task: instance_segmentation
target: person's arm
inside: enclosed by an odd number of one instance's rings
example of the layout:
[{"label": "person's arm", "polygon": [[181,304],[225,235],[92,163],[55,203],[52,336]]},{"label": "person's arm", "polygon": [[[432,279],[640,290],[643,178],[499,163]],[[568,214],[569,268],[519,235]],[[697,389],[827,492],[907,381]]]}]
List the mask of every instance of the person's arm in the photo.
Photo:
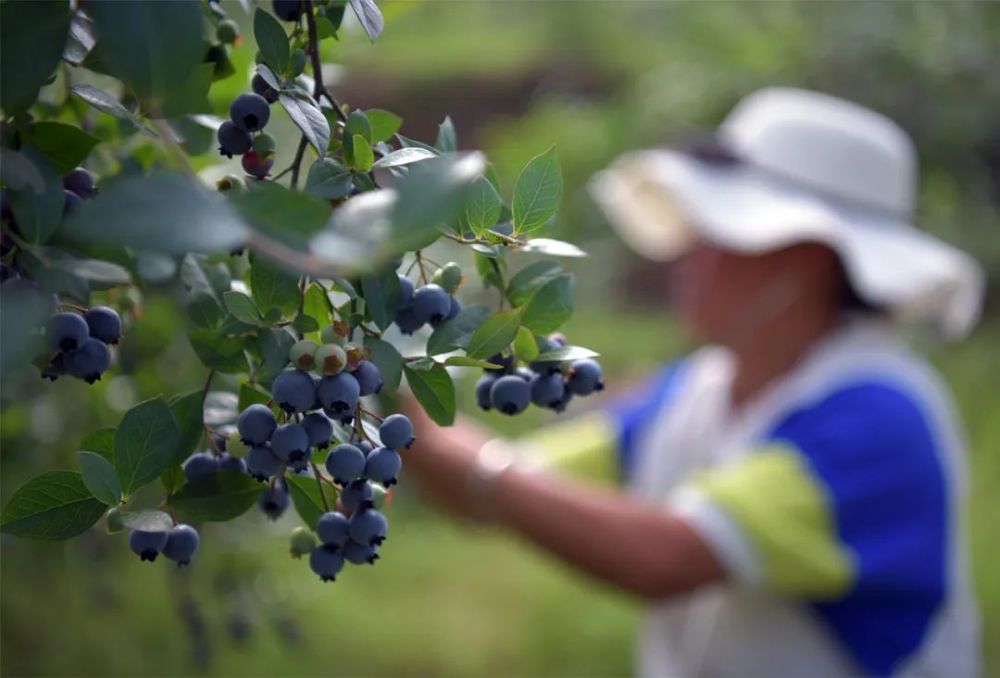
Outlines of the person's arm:
[{"label": "person's arm", "polygon": [[462,516],[477,516],[486,509],[498,524],[513,529],[537,545],[583,571],[645,598],[658,599],[721,580],[725,576],[720,562],[693,529],[663,506],[650,506],[628,496],[542,471],[527,472],[513,466],[496,476],[481,495],[474,495],[478,451],[491,438],[486,431],[460,418],[452,428],[439,428],[416,406],[407,410],[414,424],[417,441],[405,458],[405,474],[417,477],[422,486],[451,511]]}]

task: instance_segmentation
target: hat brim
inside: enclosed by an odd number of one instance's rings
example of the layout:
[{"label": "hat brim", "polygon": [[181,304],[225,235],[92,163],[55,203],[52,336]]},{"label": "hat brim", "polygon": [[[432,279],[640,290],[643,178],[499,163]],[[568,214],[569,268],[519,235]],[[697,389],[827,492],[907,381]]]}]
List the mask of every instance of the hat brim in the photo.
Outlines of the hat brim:
[{"label": "hat brim", "polygon": [[745,164],[711,164],[672,149],[629,153],[590,180],[590,192],[624,240],[643,257],[663,261],[674,258],[693,237],[701,237],[720,246],[747,253],[766,252],[800,242],[812,241],[827,244],[840,255],[855,290],[868,302],[889,309],[897,317],[933,320],[948,337],[964,336],[977,322],[985,277],[974,260],[960,250],[915,228],[905,219],[836,204],[816,194],[778,180]]}]

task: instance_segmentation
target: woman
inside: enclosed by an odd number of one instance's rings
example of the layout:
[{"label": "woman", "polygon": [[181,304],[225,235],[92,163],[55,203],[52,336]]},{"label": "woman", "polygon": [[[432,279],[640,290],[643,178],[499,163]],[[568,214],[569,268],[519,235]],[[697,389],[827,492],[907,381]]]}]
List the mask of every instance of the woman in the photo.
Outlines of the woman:
[{"label": "woman", "polygon": [[[946,391],[930,367],[902,346],[892,331],[901,321],[926,319],[952,338],[963,335],[975,324],[983,281],[973,260],[911,226],[917,175],[913,144],[901,129],[881,115],[842,100],[802,90],[768,89],[749,96],[728,116],[713,142],[687,151],[659,150],[628,154],[593,180],[592,193],[626,241],[647,258],[669,262],[671,306],[706,345],[603,414],[562,426],[558,435],[542,434],[529,443],[495,441],[468,421],[442,430],[415,411],[418,442],[406,470],[456,513],[483,517],[516,532],[587,573],[648,599],[649,609],[638,649],[639,673],[648,676],[910,674],[968,676],[978,672],[978,628],[968,580],[962,513],[965,495],[963,440]],[[540,470],[518,458],[617,450],[628,491],[613,492]]]}]

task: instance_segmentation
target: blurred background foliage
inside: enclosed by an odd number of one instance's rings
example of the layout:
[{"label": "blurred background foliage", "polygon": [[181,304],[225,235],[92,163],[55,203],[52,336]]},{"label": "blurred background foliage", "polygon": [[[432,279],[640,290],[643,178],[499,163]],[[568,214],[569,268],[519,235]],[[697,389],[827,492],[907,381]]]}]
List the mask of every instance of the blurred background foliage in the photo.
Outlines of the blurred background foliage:
[{"label": "blurred background foliage", "polygon": [[[670,142],[715,124],[744,93],[767,84],[789,84],[821,89],[873,107],[895,118],[916,138],[923,166],[919,214],[922,225],[976,254],[987,270],[991,287],[984,322],[968,342],[948,347],[914,336],[952,385],[970,440],[972,565],[983,615],[987,673],[1000,671],[1000,626],[999,525],[1000,521],[1000,309],[995,292],[1000,284],[1000,83],[996,69],[1000,45],[1000,3],[790,2],[745,3],[587,2],[384,2],[388,29],[374,48],[352,24],[324,47],[329,83],[351,107],[388,109],[404,116],[404,135],[431,139],[446,113],[455,120],[461,147],[485,149],[507,187],[527,159],[556,143],[566,182],[565,207],[551,235],[580,242],[593,256],[577,264],[579,309],[566,330],[573,342],[600,350],[613,391],[691,346],[642,283],[650,273],[611,236],[584,193],[586,179],[623,150]],[[321,585],[302,563],[289,562],[285,540],[297,519],[291,512],[274,525],[253,511],[234,523],[206,527],[198,562],[186,570],[144,566],[99,527],[66,544],[38,544],[3,537],[1,671],[5,675],[621,675],[630,673],[632,644],[641,608],[636,602],[576,575],[507,536],[466,528],[426,508],[406,483],[391,505],[393,533],[376,568],[352,568],[334,585]],[[73,380],[44,385],[30,368],[2,383],[2,501],[25,480],[57,465],[70,466],[82,435],[117,421],[123,411],[143,398],[199,387],[205,375],[183,334],[184,323],[167,287],[147,289],[114,375],[92,387]],[[211,99],[219,114],[248,84],[254,49],[246,15],[235,1],[225,6],[244,28],[243,46],[230,55],[237,73],[213,87]],[[206,178],[237,170],[215,154],[211,137],[192,133],[186,143]],[[534,411],[515,422],[494,414],[475,416],[511,436],[554,417]],[[283,115],[274,124],[281,168],[291,160],[297,134]],[[141,137],[132,137],[129,164],[148,166],[159,152]],[[117,122],[91,111],[91,131],[107,141],[118,133]],[[100,145],[91,164],[104,174],[122,168]],[[472,380],[459,385],[463,409],[473,414]],[[58,101],[65,75],[42,94]],[[443,247],[438,260],[460,255]]]}]

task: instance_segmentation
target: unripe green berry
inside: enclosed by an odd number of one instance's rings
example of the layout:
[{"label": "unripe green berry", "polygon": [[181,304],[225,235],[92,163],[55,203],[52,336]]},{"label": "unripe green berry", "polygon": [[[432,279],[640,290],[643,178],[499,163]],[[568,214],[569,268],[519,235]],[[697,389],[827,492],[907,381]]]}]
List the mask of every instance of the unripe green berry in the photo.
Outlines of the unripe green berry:
[{"label": "unripe green berry", "polygon": [[292,77],[296,77],[304,71],[307,61],[306,53],[301,49],[296,49],[291,56],[290,64]]},{"label": "unripe green berry", "polygon": [[216,185],[218,191],[222,192],[231,191],[239,191],[243,189],[244,185],[239,177],[229,174],[231,175],[226,175],[217,181]]},{"label": "unripe green berry", "polygon": [[336,343],[337,339],[332,326],[328,325],[322,328],[320,334],[321,340],[323,344],[327,344]]},{"label": "unripe green berry", "polygon": [[372,500],[375,508],[380,509],[385,506],[390,496],[390,492],[378,483],[370,483],[373,494]]},{"label": "unripe green berry", "polygon": [[274,137],[267,133],[260,133],[252,139],[252,146],[254,151],[263,156],[271,154],[275,151],[276,143]]},{"label": "unripe green berry", "polygon": [[125,526],[123,517],[118,508],[111,508],[106,515],[106,528],[108,533],[111,534],[119,532],[124,529]]},{"label": "unripe green berry", "polygon": [[314,356],[315,364],[324,375],[331,376],[339,373],[347,366],[347,356],[344,349],[340,346],[336,344],[325,344],[316,349]]},{"label": "unripe green berry", "polygon": [[366,359],[367,356],[363,350],[354,344],[347,344],[345,347],[347,358],[348,367],[352,370],[356,369],[361,362]]},{"label": "unripe green berry", "polygon": [[432,279],[433,283],[437,284],[450,294],[453,294],[463,282],[463,275],[460,266],[454,262],[449,262],[435,272]]},{"label": "unripe green berry", "polygon": [[290,538],[290,551],[293,558],[299,558],[312,552],[317,544],[317,539],[311,531],[303,527],[299,526],[292,531]]},{"label": "unripe green berry", "polygon": [[324,327],[321,331],[321,338],[324,344],[336,344],[342,346],[344,345],[351,332],[351,328],[349,324],[341,320],[336,320],[330,325]]},{"label": "unripe green berry", "polygon": [[233,457],[245,457],[249,451],[248,447],[242,442],[240,435],[238,431],[233,431],[228,437],[226,443],[226,452]]},{"label": "unripe green berry", "polygon": [[217,27],[216,36],[219,41],[228,44],[234,44],[239,35],[239,30],[238,25],[233,21],[228,19],[220,22]]},{"label": "unripe green berry", "polygon": [[290,362],[294,364],[300,370],[311,370],[316,363],[314,355],[319,347],[315,342],[303,339],[295,343],[291,348],[289,354]]}]

